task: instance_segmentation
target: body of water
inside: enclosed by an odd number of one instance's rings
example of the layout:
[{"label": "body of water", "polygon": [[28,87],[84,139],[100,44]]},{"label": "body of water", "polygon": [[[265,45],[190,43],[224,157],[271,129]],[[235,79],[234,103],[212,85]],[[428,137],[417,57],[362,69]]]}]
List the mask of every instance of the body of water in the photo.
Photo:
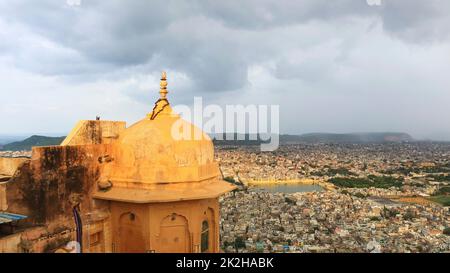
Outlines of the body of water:
[{"label": "body of water", "polygon": [[252,185],[252,187],[248,190],[255,191],[261,191],[273,193],[281,192],[282,193],[308,192],[317,192],[325,190],[320,186],[315,184],[308,185],[310,184],[290,183],[285,183],[283,184],[272,184]]}]

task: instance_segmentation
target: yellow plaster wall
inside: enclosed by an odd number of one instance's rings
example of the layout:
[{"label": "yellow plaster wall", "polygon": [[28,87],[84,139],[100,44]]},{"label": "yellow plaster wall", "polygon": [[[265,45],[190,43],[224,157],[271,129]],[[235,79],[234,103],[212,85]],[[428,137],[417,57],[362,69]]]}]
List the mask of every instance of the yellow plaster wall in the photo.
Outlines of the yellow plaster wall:
[{"label": "yellow plaster wall", "polygon": [[19,246],[20,242],[21,234],[14,234],[1,238],[0,239],[0,253],[15,253],[20,252],[19,250]]},{"label": "yellow plaster wall", "polygon": [[7,205],[6,188],[6,182],[0,182],[0,211],[6,211],[7,209]]},{"label": "yellow plaster wall", "polygon": [[112,236],[112,241],[115,246],[115,252],[120,252],[119,242],[120,238],[120,230],[119,220],[120,216],[127,212],[131,212],[135,214],[143,221],[142,232],[145,242],[145,252],[161,252],[164,244],[165,251],[174,252],[170,248],[170,242],[160,236],[161,232],[161,224],[165,218],[173,215],[186,219],[189,233],[188,238],[190,243],[186,252],[200,252],[201,233],[202,223],[204,220],[208,220],[210,227],[210,252],[219,252],[219,203],[217,198],[209,199],[164,203],[142,204],[134,204],[122,202],[111,202]]},{"label": "yellow plaster wall", "polygon": [[0,175],[8,175],[12,176],[21,164],[29,160],[28,158],[10,158],[0,157]]}]

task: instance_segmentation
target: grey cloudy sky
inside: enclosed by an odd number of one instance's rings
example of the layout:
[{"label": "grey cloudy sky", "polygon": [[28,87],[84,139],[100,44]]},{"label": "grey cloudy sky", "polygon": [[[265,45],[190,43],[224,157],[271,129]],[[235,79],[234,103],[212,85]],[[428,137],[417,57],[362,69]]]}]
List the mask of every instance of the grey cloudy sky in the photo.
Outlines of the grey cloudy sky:
[{"label": "grey cloudy sky", "polygon": [[171,104],[193,104],[193,96],[203,96],[204,103],[227,104],[280,104],[281,132],[286,133],[394,131],[405,131],[419,138],[450,139],[450,0],[381,0],[381,6],[368,5],[366,0],[318,0],[296,1],[289,0],[207,1],[80,0],[80,5],[68,5],[78,0],[0,1],[0,134],[43,133],[67,133],[79,119],[92,119],[99,115],[104,119],[136,121],[150,111],[156,98],[161,70],[167,70]]}]

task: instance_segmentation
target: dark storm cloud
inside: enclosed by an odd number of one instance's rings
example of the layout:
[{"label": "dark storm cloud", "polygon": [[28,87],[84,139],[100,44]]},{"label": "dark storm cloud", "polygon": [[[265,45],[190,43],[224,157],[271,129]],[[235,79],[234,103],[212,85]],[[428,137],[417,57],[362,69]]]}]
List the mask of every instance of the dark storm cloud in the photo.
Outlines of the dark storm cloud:
[{"label": "dark storm cloud", "polygon": [[[450,139],[450,128],[442,122],[450,115],[449,72],[450,68],[449,18],[450,0],[381,0],[381,6],[368,5],[378,0],[312,0],[304,1],[282,0],[177,1],[113,0],[15,0],[0,2],[0,99],[0,129],[5,132],[56,131],[67,130],[80,118],[88,119],[100,115],[104,118],[134,121],[150,110],[157,94],[160,70],[167,70],[169,74],[169,88],[171,103],[192,104],[192,96],[203,96],[205,103],[230,104],[280,104],[281,132],[294,133],[317,131],[351,132],[356,131],[404,131],[420,137]],[[79,1],[79,6],[67,5]]]},{"label": "dark storm cloud", "polygon": [[376,12],[369,7],[365,1],[340,0],[328,1],[324,0],[304,1],[298,1],[282,0],[278,1],[266,0],[232,1],[220,1],[208,0],[203,7],[204,13],[208,16],[220,21],[227,25],[235,28],[258,29],[264,29],[295,24],[302,23],[312,20],[332,20],[342,16],[353,15],[364,15]]},{"label": "dark storm cloud", "polygon": [[[447,20],[448,16],[443,12],[448,5],[446,1],[384,1],[381,7],[370,6],[364,1],[345,0],[275,1],[262,0],[242,1],[144,1],[137,0],[123,1],[97,1],[81,0],[81,6],[69,6],[64,0],[42,1],[37,2],[16,0],[0,4],[0,17],[5,23],[26,30],[45,44],[29,48],[29,43],[22,40],[6,49],[7,45],[0,43],[4,55],[14,55],[15,64],[20,68],[47,75],[86,75],[87,80],[93,73],[99,76],[117,69],[134,69],[142,65],[151,72],[163,69],[170,69],[189,75],[200,91],[226,91],[244,87],[248,82],[247,72],[250,66],[272,58],[282,62],[286,57],[276,55],[293,47],[303,47],[302,40],[309,37],[297,37],[293,31],[289,40],[279,40],[277,32],[289,27],[321,21],[339,24],[341,18],[376,17],[382,18],[384,29],[395,36],[408,41],[420,41],[421,37],[429,39],[443,39],[438,35],[446,35],[445,25],[439,23]],[[323,63],[309,64],[300,62],[301,69],[290,76],[300,77],[306,73],[314,74],[321,70],[318,66],[329,64],[327,60]],[[289,62],[285,61],[285,68],[289,70]],[[44,45],[51,42],[51,46]]]},{"label": "dark storm cloud", "polygon": [[405,40],[412,42],[420,43],[446,39],[449,37],[450,31],[448,27],[450,24],[450,1],[444,0],[434,0],[430,1],[416,0],[409,0],[407,1],[385,1],[380,14],[383,21],[383,26],[386,31]]}]

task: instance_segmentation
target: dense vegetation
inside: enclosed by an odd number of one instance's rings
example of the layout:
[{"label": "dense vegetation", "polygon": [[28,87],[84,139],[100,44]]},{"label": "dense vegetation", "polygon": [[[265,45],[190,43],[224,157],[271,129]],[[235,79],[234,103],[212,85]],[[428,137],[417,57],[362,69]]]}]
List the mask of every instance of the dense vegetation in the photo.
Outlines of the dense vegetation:
[{"label": "dense vegetation", "polygon": [[236,237],[234,242],[230,242],[232,243],[226,241],[224,242],[224,246],[225,248],[229,246],[233,246],[236,250],[242,248],[246,248],[245,242],[243,238],[238,236],[239,237]]},{"label": "dense vegetation", "polygon": [[[412,173],[425,173],[429,174],[438,173],[445,173],[450,171],[450,167],[447,165],[441,165],[443,166],[425,167],[420,168],[418,167],[401,167],[392,169],[388,169],[383,171],[384,174],[397,174],[395,173],[401,174],[406,176],[411,174]],[[427,175],[430,177],[438,177],[438,179],[448,179],[448,174],[447,176],[441,175]]]},{"label": "dense vegetation", "polygon": [[235,184],[236,182],[234,178],[230,176],[226,176],[228,177],[224,177],[224,180],[230,183],[231,183]]},{"label": "dense vegetation", "polygon": [[450,206],[450,195],[440,195],[436,196],[432,196],[427,198],[432,201],[440,204],[444,206]]},{"label": "dense vegetation", "polygon": [[329,179],[329,183],[330,182],[339,187],[354,188],[367,188],[371,187],[380,188],[401,187],[403,179],[399,178],[398,179],[393,177],[387,176],[378,176],[370,175],[366,178],[343,178],[337,177]]},{"label": "dense vegetation", "polygon": [[450,186],[444,186],[446,187],[442,187],[437,190],[434,194],[435,196],[442,195],[450,195]]},{"label": "dense vegetation", "polygon": [[450,206],[450,186],[440,187],[431,197],[427,198],[432,201],[440,204],[444,206]]},{"label": "dense vegetation", "polygon": [[242,182],[239,181],[234,179],[233,177],[229,176],[225,177],[223,179],[228,182],[235,185],[240,186],[244,185],[242,183]]},{"label": "dense vegetation", "polygon": [[450,182],[450,176],[449,174],[443,175],[444,174],[438,175],[433,175],[431,174],[426,176],[429,178],[432,178],[434,181],[439,182]]},{"label": "dense vegetation", "polygon": [[380,214],[381,214],[381,217],[388,219],[396,217],[399,213],[399,211],[395,208],[391,208],[383,207],[383,209]]},{"label": "dense vegetation", "polygon": [[450,235],[450,227],[448,227],[444,229],[443,234],[448,235]]}]

